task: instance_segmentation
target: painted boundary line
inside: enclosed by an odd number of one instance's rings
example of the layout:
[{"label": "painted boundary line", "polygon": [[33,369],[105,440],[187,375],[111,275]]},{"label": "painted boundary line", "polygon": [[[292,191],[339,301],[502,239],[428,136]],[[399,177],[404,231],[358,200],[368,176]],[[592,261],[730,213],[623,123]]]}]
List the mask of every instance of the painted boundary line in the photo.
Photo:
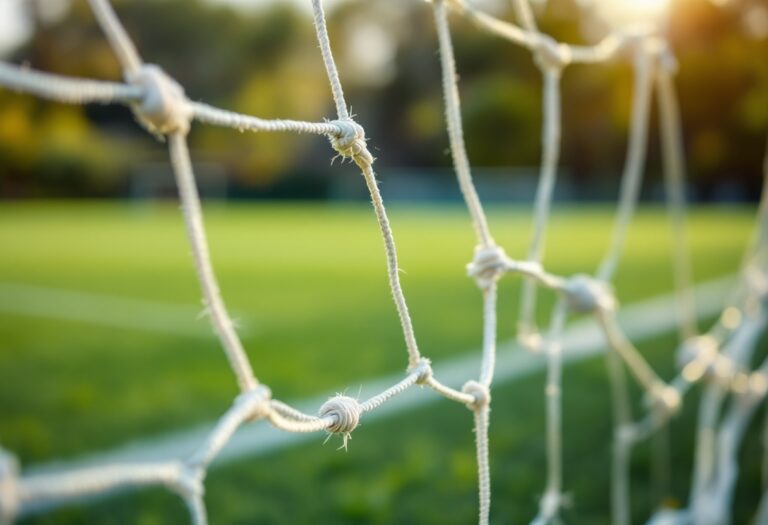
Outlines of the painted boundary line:
[{"label": "painted boundary line", "polygon": [[[30,476],[111,463],[163,460],[185,457],[204,440],[214,423],[209,423],[153,438],[138,440],[105,452],[90,454],[75,459],[28,466],[25,470]],[[311,439],[320,440],[323,434],[286,433],[274,428],[263,420],[239,429],[212,465],[220,466],[245,457],[262,455],[297,445]],[[624,307],[619,315],[620,322],[628,337],[638,342],[671,332],[678,326],[674,294],[666,294]],[[601,354],[605,348],[604,338],[592,318],[583,318],[569,324],[563,336],[563,358],[565,363],[578,361]],[[505,382],[529,375],[545,367],[544,356],[528,353],[513,342],[500,345],[496,369],[496,382]],[[365,415],[364,421],[373,421],[425,406],[442,398],[429,389],[410,390],[393,398],[376,411]],[[720,312],[728,290],[732,289],[734,276],[706,282],[696,287],[698,318],[711,317]],[[448,385],[460,385],[472,370],[480,367],[480,352],[473,353],[432,364],[435,375]],[[402,378],[402,373],[368,381],[361,391],[361,397],[380,391]],[[309,398],[290,404],[307,413],[314,413],[318,407],[328,399],[328,394]]]},{"label": "painted boundary line", "polygon": [[[194,322],[202,317],[203,306],[125,297],[115,295],[46,287],[18,283],[0,282],[0,313],[5,314],[41,318],[122,329],[159,333],[175,336],[213,338],[214,334],[207,322]],[[244,328],[238,320],[238,332],[242,335],[249,335],[253,332],[248,329],[251,323],[247,323]]]}]

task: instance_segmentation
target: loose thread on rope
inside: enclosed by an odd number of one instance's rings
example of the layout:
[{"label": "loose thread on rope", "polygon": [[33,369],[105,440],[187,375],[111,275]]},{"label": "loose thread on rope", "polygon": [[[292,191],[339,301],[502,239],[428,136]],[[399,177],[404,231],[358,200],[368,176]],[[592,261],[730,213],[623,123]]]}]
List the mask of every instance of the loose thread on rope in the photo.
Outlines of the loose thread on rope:
[{"label": "loose thread on rope", "polygon": [[361,412],[360,405],[357,400],[351,397],[340,394],[331,398],[321,406],[319,413],[321,418],[330,417],[334,422],[326,429],[331,433],[337,433],[342,435],[343,441],[341,448],[346,450],[352,432],[359,424]]}]

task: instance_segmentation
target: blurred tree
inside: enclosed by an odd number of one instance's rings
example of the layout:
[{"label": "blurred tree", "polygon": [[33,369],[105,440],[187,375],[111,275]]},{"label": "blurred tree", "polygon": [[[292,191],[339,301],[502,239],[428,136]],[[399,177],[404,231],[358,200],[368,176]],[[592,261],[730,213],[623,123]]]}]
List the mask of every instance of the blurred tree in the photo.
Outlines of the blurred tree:
[{"label": "blurred tree", "polygon": [[[258,116],[317,120],[334,117],[329,91],[309,17],[289,4],[274,1],[247,12],[202,0],[114,0],[116,9],[146,61],[158,63],[182,83],[190,97]],[[717,7],[705,0],[673,0],[669,26],[671,42],[681,62],[679,86],[690,173],[705,194],[714,196],[722,185],[736,181],[756,196],[768,118],[768,29],[760,30],[760,0],[731,0],[727,7]],[[450,167],[443,115],[439,65],[431,6],[410,0],[341,2],[330,14],[331,38],[352,108],[366,127],[380,166]],[[0,91],[0,195],[36,194],[103,195],[119,193],[135,164],[163,158],[163,152],[136,126],[127,108],[112,106],[70,108]],[[455,15],[452,20],[468,151],[474,166],[537,165],[540,154],[541,110],[541,77],[527,51],[483,33]],[[616,182],[624,155],[631,93],[631,71],[624,60],[602,66],[571,66],[563,77],[563,164],[577,180]],[[309,174],[308,185],[320,188],[313,179],[328,173],[331,152],[321,138],[274,134],[241,134],[195,125],[191,141],[196,159],[216,160],[238,183],[268,194],[273,186],[300,187],[296,174]],[[51,5],[68,3],[31,0],[26,5],[35,30],[32,37],[10,59],[41,69],[68,75],[109,79],[120,79],[120,70],[84,0],[74,0],[62,16],[51,16]],[[541,29],[566,42],[585,42],[595,29],[573,0],[552,0],[538,13]],[[658,178],[658,133],[652,131],[650,178]],[[498,15],[512,20],[510,8]],[[279,181],[288,175],[293,182],[287,186]]]}]

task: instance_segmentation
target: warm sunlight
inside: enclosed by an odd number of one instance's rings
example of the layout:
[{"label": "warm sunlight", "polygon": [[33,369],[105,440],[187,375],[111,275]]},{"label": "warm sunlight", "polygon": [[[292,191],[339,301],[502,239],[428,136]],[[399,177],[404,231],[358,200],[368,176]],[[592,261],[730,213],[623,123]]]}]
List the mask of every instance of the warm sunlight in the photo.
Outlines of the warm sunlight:
[{"label": "warm sunlight", "polygon": [[593,0],[593,5],[596,12],[603,18],[605,22],[615,27],[651,24],[657,24],[663,17],[670,0]]}]

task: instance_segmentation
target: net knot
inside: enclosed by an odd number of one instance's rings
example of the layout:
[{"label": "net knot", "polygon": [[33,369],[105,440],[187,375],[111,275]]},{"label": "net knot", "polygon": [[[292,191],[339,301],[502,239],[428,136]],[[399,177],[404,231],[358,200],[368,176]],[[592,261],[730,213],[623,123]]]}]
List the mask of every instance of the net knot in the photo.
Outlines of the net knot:
[{"label": "net knot", "polygon": [[470,395],[475,399],[467,405],[471,410],[476,411],[488,406],[491,400],[490,390],[489,387],[475,380],[469,380],[462,386],[462,392]]},{"label": "net knot", "polygon": [[265,385],[259,385],[242,393],[236,398],[235,403],[251,406],[249,420],[253,420],[265,416],[269,410],[269,403],[272,398],[272,393],[270,388]]},{"label": "net knot", "polygon": [[427,383],[432,376],[433,373],[431,365],[431,361],[427,358],[422,357],[418,361],[414,366],[408,369],[408,373],[418,373],[418,376],[416,380],[416,384],[423,385]]},{"label": "net knot", "polygon": [[533,42],[534,58],[536,63],[541,69],[549,71],[559,71],[572,62],[572,54],[569,47],[556,41],[554,38],[544,34],[536,33]]},{"label": "net knot", "polygon": [[130,83],[143,88],[144,94],[141,100],[136,103],[132,104],[132,108],[140,123],[152,133],[161,134],[180,133],[185,134],[189,131],[192,111],[187,101],[183,88],[157,65],[147,64],[128,79]]},{"label": "net knot", "polygon": [[658,383],[653,386],[650,391],[647,403],[664,415],[673,415],[678,412],[682,404],[682,398],[680,392],[672,386],[662,383]]},{"label": "net knot", "polygon": [[180,466],[177,482],[174,487],[176,491],[185,499],[192,499],[204,495],[204,486],[203,482],[205,475],[205,470],[197,465],[184,464]]},{"label": "net knot", "polygon": [[369,165],[373,164],[374,160],[367,147],[364,128],[352,119],[338,119],[330,122],[339,129],[337,133],[329,136],[332,147],[344,158],[350,158],[359,163]]},{"label": "net knot", "polygon": [[712,373],[718,359],[718,344],[716,339],[709,335],[701,335],[686,339],[678,348],[676,354],[676,359],[678,367],[682,372],[683,378],[689,382],[694,382],[700,379],[704,376]]},{"label": "net knot", "polygon": [[17,482],[19,468],[18,463],[15,457],[0,448],[0,524],[6,525],[14,521],[18,509]]},{"label": "net knot", "polygon": [[482,289],[486,289],[496,282],[506,269],[509,260],[504,250],[499,246],[494,244],[492,245],[478,245],[475,249],[474,259],[467,266],[467,274],[475,279],[478,285]]},{"label": "net knot", "polygon": [[589,313],[601,310],[613,310],[616,306],[616,302],[609,284],[585,274],[576,274],[568,279],[565,283],[562,289],[569,307],[574,311],[581,313]]},{"label": "net knot", "polygon": [[335,420],[328,426],[327,430],[332,433],[341,433],[346,437],[358,426],[361,412],[360,406],[357,400],[348,396],[336,395],[324,403],[320,408],[319,415],[321,418],[330,417]]}]

